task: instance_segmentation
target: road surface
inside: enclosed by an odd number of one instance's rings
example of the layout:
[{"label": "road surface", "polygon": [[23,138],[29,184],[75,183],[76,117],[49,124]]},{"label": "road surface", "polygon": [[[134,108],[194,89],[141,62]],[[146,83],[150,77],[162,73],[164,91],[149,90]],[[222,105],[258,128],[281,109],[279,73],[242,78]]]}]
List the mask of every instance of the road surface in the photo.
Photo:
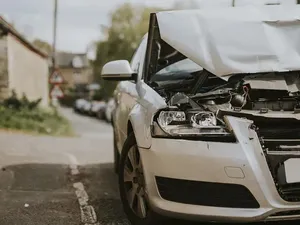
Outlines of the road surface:
[{"label": "road surface", "polygon": [[[117,178],[113,172],[112,129],[110,125],[92,118],[85,117],[75,114],[70,109],[62,109],[62,113],[70,120],[78,136],[71,138],[65,138],[42,136],[35,136],[16,133],[0,132],[0,141],[1,145],[0,154],[0,225],[78,225],[82,224],[121,225],[129,224],[123,213],[118,193]],[[170,224],[191,224],[190,222],[174,221]]]}]

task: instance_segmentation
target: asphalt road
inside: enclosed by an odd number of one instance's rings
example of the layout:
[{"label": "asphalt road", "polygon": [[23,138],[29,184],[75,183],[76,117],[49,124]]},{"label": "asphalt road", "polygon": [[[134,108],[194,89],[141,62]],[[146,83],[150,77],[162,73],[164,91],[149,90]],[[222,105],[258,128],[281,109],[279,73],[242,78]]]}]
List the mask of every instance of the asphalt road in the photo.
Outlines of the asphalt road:
[{"label": "asphalt road", "polygon": [[[75,138],[64,138],[41,136],[34,136],[17,133],[0,132],[0,225],[78,225],[82,224],[121,225],[129,224],[123,213],[118,193],[117,178],[113,172],[112,129],[109,124],[90,118],[77,115],[67,109],[62,109],[62,113],[70,120],[77,134]],[[167,224],[181,224],[190,225],[193,223],[180,221],[172,221]]]}]

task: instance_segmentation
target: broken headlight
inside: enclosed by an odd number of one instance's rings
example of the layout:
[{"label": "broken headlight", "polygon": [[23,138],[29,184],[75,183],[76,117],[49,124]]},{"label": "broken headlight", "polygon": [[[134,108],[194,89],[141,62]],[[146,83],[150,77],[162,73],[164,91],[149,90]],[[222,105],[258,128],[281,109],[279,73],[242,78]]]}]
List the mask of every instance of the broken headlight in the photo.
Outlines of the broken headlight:
[{"label": "broken headlight", "polygon": [[229,137],[233,137],[232,133],[222,124],[218,124],[218,121],[214,114],[210,112],[194,112],[172,111],[160,111],[154,118],[152,129],[152,136],[155,137],[191,138],[202,137]]}]

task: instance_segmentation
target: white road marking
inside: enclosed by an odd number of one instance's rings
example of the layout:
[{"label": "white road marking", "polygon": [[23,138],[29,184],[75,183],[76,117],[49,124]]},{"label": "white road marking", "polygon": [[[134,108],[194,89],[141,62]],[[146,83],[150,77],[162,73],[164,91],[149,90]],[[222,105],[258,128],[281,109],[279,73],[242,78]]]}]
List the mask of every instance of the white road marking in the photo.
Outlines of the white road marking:
[{"label": "white road marking", "polygon": [[[97,221],[97,216],[93,207],[94,206],[88,205],[89,197],[82,182],[76,182],[78,183],[73,183],[73,186],[75,190],[76,197],[77,197],[80,208],[81,216],[81,222],[86,225],[100,225]],[[64,154],[67,155],[69,159],[71,164],[69,165],[71,172],[72,176],[80,174],[79,173],[78,166],[78,161],[76,157],[75,156],[68,153]]]},{"label": "white road marking", "polygon": [[91,138],[100,139],[111,140],[113,138],[111,133],[109,132],[105,134],[91,133],[85,133],[80,135],[81,137],[86,138]]},{"label": "white road marking", "polygon": [[79,163],[77,159],[74,155],[68,153],[64,153],[69,159],[71,164],[69,166],[71,170],[71,175],[73,175],[74,176],[79,174],[78,165]]},{"label": "white road marking", "polygon": [[82,223],[86,224],[84,225],[92,224],[96,224],[97,222],[97,217],[94,209],[93,206],[89,205],[88,202],[89,198],[84,188],[84,185],[80,182],[76,183],[74,183],[73,186],[75,188],[75,192],[80,206],[81,216]]}]

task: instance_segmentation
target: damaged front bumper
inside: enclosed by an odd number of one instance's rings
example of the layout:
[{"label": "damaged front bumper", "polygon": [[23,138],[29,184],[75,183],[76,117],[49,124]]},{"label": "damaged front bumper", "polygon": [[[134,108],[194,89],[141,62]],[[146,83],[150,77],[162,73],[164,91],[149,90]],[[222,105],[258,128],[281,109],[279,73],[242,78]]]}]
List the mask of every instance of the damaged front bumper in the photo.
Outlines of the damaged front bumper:
[{"label": "damaged front bumper", "polygon": [[[270,163],[275,165],[270,150],[265,147],[263,138],[259,136],[259,132],[253,125],[252,121],[235,117],[228,116],[227,119],[237,139],[237,143],[228,143],[201,141],[166,139],[153,139],[151,149],[140,149],[145,173],[149,201],[153,210],[163,215],[186,219],[208,221],[217,221],[224,222],[228,221],[245,222],[269,221],[300,219],[300,202],[297,197],[297,192],[289,192],[291,199],[284,199],[278,181],[278,174],[274,175]],[[298,153],[289,152],[291,158],[298,158]],[[279,165],[283,163],[285,158],[280,158]]]}]

